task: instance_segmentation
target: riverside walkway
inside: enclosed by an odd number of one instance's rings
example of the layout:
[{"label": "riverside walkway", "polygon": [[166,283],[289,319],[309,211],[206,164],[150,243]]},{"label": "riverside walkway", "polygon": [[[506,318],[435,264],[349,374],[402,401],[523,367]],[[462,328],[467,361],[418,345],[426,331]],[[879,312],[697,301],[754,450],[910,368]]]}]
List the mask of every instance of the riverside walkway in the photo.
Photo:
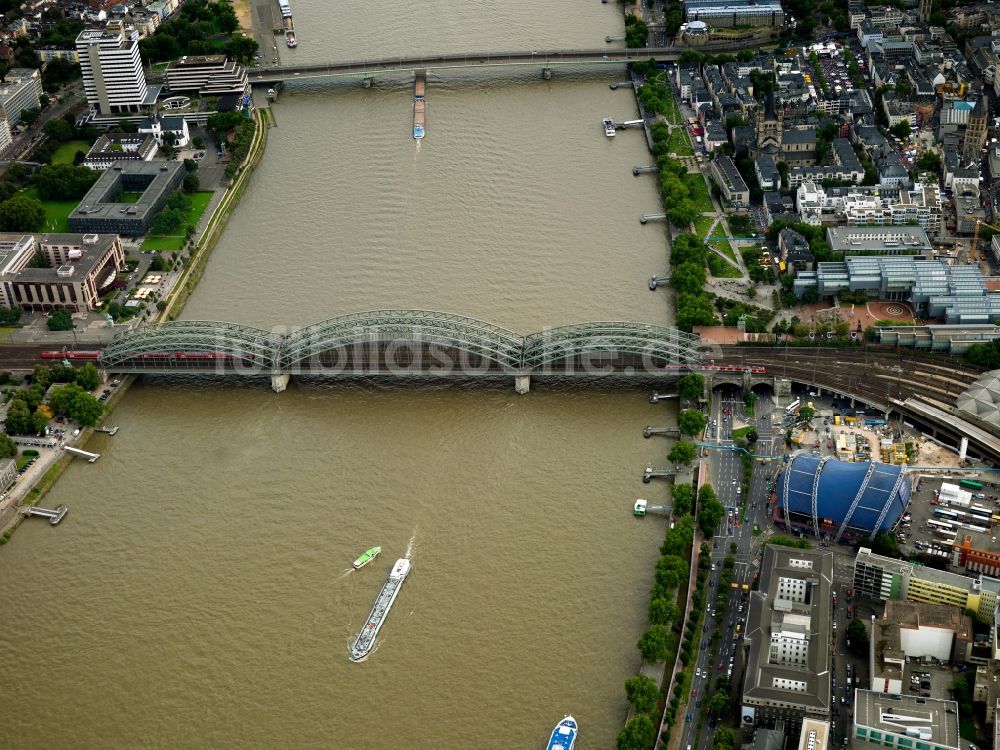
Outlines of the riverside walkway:
[{"label": "riverside walkway", "polygon": [[577,65],[618,65],[654,58],[661,61],[675,61],[686,51],[716,52],[733,51],[740,47],[729,42],[696,47],[677,46],[636,48],[605,48],[585,50],[541,50],[459,54],[367,59],[319,64],[252,68],[248,70],[251,84],[271,85],[296,79],[336,78],[372,78],[379,74],[428,70],[483,68],[534,67],[547,71],[554,66]]}]

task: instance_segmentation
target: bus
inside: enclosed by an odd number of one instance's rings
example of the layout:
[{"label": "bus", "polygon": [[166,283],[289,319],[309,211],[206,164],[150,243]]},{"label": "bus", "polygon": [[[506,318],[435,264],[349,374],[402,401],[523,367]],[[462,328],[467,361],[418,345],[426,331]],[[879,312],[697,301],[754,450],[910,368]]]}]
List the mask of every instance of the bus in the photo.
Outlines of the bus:
[{"label": "bus", "polygon": [[792,414],[795,410],[799,408],[801,404],[801,400],[796,398],[785,410],[786,414]]},{"label": "bus", "polygon": [[940,507],[936,507],[933,512],[933,516],[938,519],[958,520],[959,517],[957,513]]},{"label": "bus", "polygon": [[983,485],[981,482],[967,479],[964,479],[959,482],[960,486],[966,489],[980,491],[983,489]]},{"label": "bus", "polygon": [[954,533],[954,526],[950,523],[933,519],[929,519],[927,523],[930,528],[935,531],[950,531]]}]

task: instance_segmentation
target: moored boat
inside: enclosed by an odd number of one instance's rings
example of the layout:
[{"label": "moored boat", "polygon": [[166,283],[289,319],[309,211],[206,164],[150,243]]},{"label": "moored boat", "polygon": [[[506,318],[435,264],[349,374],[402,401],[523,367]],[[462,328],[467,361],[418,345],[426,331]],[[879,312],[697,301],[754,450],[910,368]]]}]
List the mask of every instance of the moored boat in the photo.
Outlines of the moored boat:
[{"label": "moored boat", "polygon": [[616,133],[615,125],[611,118],[604,118],[602,122],[604,127],[606,137],[614,137]]},{"label": "moored boat", "polygon": [[354,561],[353,568],[356,569],[363,567],[373,561],[382,551],[380,546],[376,546],[367,550]]},{"label": "moored boat", "polygon": [[297,42],[295,34],[293,30],[289,30],[285,32],[286,38],[286,44],[288,48],[293,48],[297,47]]},{"label": "moored boat", "polygon": [[572,716],[568,715],[556,725],[551,734],[546,750],[572,750],[578,733],[578,726],[576,721]]}]

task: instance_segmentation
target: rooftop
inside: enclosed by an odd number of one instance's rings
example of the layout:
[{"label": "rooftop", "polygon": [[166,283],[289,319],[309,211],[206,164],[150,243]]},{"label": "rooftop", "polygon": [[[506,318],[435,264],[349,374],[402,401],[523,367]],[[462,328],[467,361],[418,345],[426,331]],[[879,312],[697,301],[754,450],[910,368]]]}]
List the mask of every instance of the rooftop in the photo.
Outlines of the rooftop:
[{"label": "rooftop", "polygon": [[[830,635],[833,556],[831,552],[795,549],[772,544],[765,547],[758,590],[751,593],[745,641],[748,650],[744,702],[790,704],[827,715],[830,708]],[[792,643],[790,657],[783,648],[785,643]]]},{"label": "rooftop", "polygon": [[856,729],[871,730],[919,739],[942,748],[959,748],[959,722],[956,702],[902,695],[892,695],[857,689],[854,710],[854,721]]},{"label": "rooftop", "polygon": [[841,253],[869,251],[888,253],[897,253],[904,249],[926,252],[931,250],[932,246],[925,230],[918,226],[852,227],[831,227],[827,229],[827,240],[832,251]]}]

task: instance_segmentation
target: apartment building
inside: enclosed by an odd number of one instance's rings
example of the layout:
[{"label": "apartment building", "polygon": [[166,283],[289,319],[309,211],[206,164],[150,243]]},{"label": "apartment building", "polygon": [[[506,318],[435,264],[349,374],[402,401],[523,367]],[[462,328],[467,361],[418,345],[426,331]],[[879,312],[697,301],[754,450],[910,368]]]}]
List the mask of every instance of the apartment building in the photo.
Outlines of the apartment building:
[{"label": "apartment building", "polygon": [[960,750],[958,703],[950,701],[904,695],[893,695],[857,689],[854,704],[853,746],[858,750],[862,750],[869,745],[896,750]]},{"label": "apartment building", "polygon": [[749,189],[730,157],[725,155],[720,155],[710,163],[710,174],[713,180],[719,187],[725,199],[737,208],[748,206],[750,201]]}]

